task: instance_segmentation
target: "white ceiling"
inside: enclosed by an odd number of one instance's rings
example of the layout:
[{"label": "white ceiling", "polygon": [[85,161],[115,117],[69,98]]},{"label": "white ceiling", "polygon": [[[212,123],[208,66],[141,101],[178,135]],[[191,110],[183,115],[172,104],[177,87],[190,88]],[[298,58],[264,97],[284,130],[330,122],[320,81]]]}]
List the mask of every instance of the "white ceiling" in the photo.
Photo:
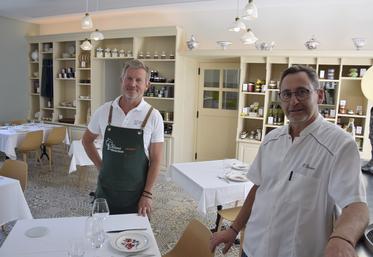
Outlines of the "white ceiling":
[{"label": "white ceiling", "polygon": [[[373,24],[373,0],[254,0],[258,8],[259,16],[257,20],[246,22],[254,32],[261,42],[276,41],[275,49],[304,49],[304,42],[314,35],[321,43],[319,50],[353,50],[351,37],[366,37],[367,43],[364,50],[373,49],[373,32],[371,28]],[[229,40],[233,42],[231,49],[254,48],[254,46],[243,46],[239,39],[242,34],[228,32],[227,28],[237,14],[237,0],[89,0],[89,12],[93,15],[94,23],[99,24],[101,30],[115,29],[111,23],[106,23],[112,16],[119,15],[125,21],[119,27],[134,26],[132,25],[147,27],[151,26],[170,25],[181,26],[188,37],[193,33],[200,42],[200,48],[217,48],[216,41],[221,40]],[[0,0],[0,16],[17,19],[42,25],[47,34],[55,34],[58,26],[78,24],[86,9],[86,0]],[[238,0],[241,15],[244,6],[249,0]]]}]

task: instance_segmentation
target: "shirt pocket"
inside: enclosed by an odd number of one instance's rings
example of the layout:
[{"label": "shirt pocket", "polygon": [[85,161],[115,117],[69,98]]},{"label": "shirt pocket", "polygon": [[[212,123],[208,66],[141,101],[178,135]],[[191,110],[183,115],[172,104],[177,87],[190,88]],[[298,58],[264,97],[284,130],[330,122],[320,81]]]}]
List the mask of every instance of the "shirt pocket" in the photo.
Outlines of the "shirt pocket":
[{"label": "shirt pocket", "polygon": [[288,197],[289,203],[294,204],[301,208],[310,210],[315,208],[317,198],[318,198],[320,179],[318,176],[315,176],[316,172],[310,172],[306,168],[302,167],[298,169],[291,171],[289,178],[288,185]]}]

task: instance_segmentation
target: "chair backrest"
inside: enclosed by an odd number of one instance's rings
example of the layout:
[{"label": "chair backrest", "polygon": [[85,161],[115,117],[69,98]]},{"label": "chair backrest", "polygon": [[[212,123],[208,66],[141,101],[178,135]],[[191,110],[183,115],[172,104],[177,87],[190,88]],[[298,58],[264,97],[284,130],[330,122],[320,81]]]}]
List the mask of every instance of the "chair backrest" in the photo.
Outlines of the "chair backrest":
[{"label": "chair backrest", "polygon": [[181,237],[173,249],[167,254],[164,256],[181,257],[213,257],[214,253],[210,251],[209,246],[211,235],[211,231],[207,227],[197,220],[193,219],[188,225]]},{"label": "chair backrest", "polygon": [[28,170],[28,166],[26,162],[18,160],[8,160],[10,159],[6,160],[5,161],[3,165],[0,169],[0,175],[3,176],[19,180],[23,191],[26,189],[27,185]]},{"label": "chair backrest", "polygon": [[19,125],[27,123],[27,121],[25,120],[18,119],[20,120],[11,120],[9,123],[13,125]]},{"label": "chair backrest", "polygon": [[48,135],[47,142],[46,140],[45,145],[52,145],[61,144],[65,138],[66,134],[66,127],[56,127],[52,129]]},{"label": "chair backrest", "polygon": [[39,149],[40,145],[42,144],[43,138],[43,131],[41,130],[36,131],[28,132],[25,137],[21,143],[18,147],[18,150],[23,151],[30,151]]}]

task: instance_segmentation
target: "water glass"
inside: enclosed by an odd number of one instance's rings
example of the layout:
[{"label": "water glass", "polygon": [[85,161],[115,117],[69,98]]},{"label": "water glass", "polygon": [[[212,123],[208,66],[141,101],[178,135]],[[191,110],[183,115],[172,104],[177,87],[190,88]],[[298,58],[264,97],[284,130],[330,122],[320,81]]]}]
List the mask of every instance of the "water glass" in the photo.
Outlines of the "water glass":
[{"label": "water glass", "polygon": [[86,238],[92,248],[101,248],[103,245],[106,237],[105,232],[103,228],[103,219],[98,219],[91,216],[89,217],[88,217],[85,223],[85,232]]},{"label": "water glass", "polygon": [[68,257],[83,257],[85,253],[84,240],[81,238],[73,238],[69,240],[68,245]]}]

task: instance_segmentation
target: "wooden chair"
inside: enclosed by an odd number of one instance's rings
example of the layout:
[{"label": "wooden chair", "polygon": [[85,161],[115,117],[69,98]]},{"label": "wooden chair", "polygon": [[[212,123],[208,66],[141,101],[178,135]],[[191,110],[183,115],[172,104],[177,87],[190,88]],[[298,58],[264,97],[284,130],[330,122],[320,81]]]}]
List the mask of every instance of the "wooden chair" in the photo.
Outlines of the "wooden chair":
[{"label": "wooden chair", "polygon": [[21,125],[27,123],[27,121],[25,120],[20,119],[16,120],[11,120],[9,123],[13,125]]},{"label": "wooden chair", "polygon": [[26,162],[18,160],[13,160],[7,159],[5,161],[0,169],[0,176],[3,176],[19,180],[23,191],[25,191],[25,190],[27,186],[28,170],[28,166]]},{"label": "wooden chair", "polygon": [[66,127],[54,127],[50,132],[46,141],[46,142],[43,143],[43,151],[47,150],[47,158],[49,159],[49,163],[50,171],[52,168],[52,147],[53,145],[57,145],[62,143],[66,136]]},{"label": "wooden chair", "polygon": [[18,152],[22,153],[24,162],[27,162],[27,153],[31,152],[35,152],[36,156],[36,160],[39,161],[39,153],[43,138],[43,131],[41,130],[37,131],[28,132],[25,138],[17,148]]},{"label": "wooden chair", "polygon": [[[0,176],[3,176],[19,180],[22,189],[24,192],[27,186],[28,170],[28,166],[26,162],[17,160],[13,160],[7,159],[3,164],[0,169]],[[1,226],[4,233],[6,230],[5,224]]]},{"label": "wooden chair", "polygon": [[181,237],[173,249],[162,257],[213,257],[214,253],[210,251],[209,247],[209,243],[211,236],[211,231],[204,225],[194,218],[188,225]]},{"label": "wooden chair", "polygon": [[[236,218],[241,209],[242,206],[237,206],[239,207],[234,207],[220,210],[217,212],[220,217],[219,224],[217,229],[220,231],[222,227],[223,220],[227,220],[228,221],[233,222]],[[243,255],[242,254],[242,246],[244,238],[244,227],[240,232],[240,252],[239,256]]]}]

